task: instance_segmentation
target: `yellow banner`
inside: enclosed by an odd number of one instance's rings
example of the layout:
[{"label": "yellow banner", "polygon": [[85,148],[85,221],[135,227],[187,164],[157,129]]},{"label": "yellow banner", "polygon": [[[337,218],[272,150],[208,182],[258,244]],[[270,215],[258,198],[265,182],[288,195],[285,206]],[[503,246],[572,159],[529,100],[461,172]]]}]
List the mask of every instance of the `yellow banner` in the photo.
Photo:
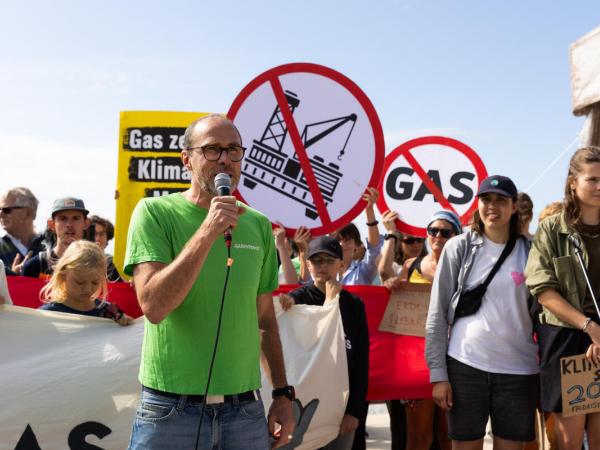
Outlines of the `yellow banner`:
[{"label": "yellow banner", "polygon": [[132,212],[138,201],[145,197],[159,196],[188,189],[190,180],[189,174],[181,162],[180,155],[183,145],[183,136],[186,128],[194,120],[209,113],[195,112],[128,111],[127,111],[120,112],[119,149],[117,186],[115,193],[116,207],[115,241],[114,246],[114,262],[122,277],[128,227]]}]

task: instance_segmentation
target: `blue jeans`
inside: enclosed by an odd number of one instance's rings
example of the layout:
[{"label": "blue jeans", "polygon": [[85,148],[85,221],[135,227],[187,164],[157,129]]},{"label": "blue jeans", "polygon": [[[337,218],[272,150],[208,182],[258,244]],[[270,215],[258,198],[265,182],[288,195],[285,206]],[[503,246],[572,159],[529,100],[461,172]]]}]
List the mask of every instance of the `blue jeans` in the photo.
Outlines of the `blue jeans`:
[{"label": "blue jeans", "polygon": [[[129,450],[169,450],[194,450],[198,426],[202,409],[202,403],[192,403],[184,396],[173,398],[149,392],[143,390],[141,400],[138,407],[129,446]],[[269,448],[268,430],[262,400],[242,402],[236,401],[206,405],[206,409],[203,417],[198,449],[225,450],[265,450]]]}]

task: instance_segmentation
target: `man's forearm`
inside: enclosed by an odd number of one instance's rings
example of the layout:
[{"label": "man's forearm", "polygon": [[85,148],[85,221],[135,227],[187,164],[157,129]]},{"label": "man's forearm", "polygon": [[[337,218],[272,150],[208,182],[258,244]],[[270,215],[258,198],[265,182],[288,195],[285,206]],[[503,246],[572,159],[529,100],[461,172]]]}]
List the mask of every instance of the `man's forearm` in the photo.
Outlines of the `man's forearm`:
[{"label": "man's forearm", "polygon": [[288,384],[285,372],[283,353],[279,335],[277,322],[273,306],[273,300],[270,293],[259,296],[257,300],[258,304],[259,326],[261,333],[261,349],[267,363],[273,387],[276,388],[287,386]]},{"label": "man's forearm", "polygon": [[288,385],[285,370],[283,354],[280,340],[278,330],[277,328],[273,329],[263,330],[261,334],[261,349],[265,357],[270,370],[272,384],[274,388],[280,388]]}]

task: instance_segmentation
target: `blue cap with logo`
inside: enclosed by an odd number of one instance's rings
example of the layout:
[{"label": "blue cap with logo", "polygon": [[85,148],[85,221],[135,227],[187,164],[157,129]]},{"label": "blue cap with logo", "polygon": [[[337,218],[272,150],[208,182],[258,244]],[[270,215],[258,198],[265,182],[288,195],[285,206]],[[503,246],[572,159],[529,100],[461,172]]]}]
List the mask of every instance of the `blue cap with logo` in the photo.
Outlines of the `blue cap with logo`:
[{"label": "blue cap with logo", "polygon": [[477,192],[477,197],[487,193],[496,193],[513,199],[517,197],[517,189],[513,181],[509,178],[504,176],[498,175],[492,175],[482,181]]}]

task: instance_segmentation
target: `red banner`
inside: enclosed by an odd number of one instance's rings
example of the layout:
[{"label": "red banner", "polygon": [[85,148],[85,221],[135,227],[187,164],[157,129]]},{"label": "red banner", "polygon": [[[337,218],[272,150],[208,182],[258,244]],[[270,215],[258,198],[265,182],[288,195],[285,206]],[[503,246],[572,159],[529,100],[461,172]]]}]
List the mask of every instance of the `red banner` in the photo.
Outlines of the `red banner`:
[{"label": "red banner", "polygon": [[[429,373],[424,358],[424,338],[398,335],[392,333],[378,331],[389,297],[389,291],[383,287],[371,286],[347,286],[344,288],[363,299],[366,309],[370,340],[370,359],[368,400],[375,401],[394,399],[406,399],[431,398],[431,386],[429,382]],[[44,284],[44,280],[22,277],[8,277],[9,291],[15,305],[36,308],[40,306],[39,291]],[[109,283],[109,300],[117,305],[130,316],[136,318],[142,315],[134,291],[128,283]],[[275,294],[289,291],[297,286],[281,286]]]}]

